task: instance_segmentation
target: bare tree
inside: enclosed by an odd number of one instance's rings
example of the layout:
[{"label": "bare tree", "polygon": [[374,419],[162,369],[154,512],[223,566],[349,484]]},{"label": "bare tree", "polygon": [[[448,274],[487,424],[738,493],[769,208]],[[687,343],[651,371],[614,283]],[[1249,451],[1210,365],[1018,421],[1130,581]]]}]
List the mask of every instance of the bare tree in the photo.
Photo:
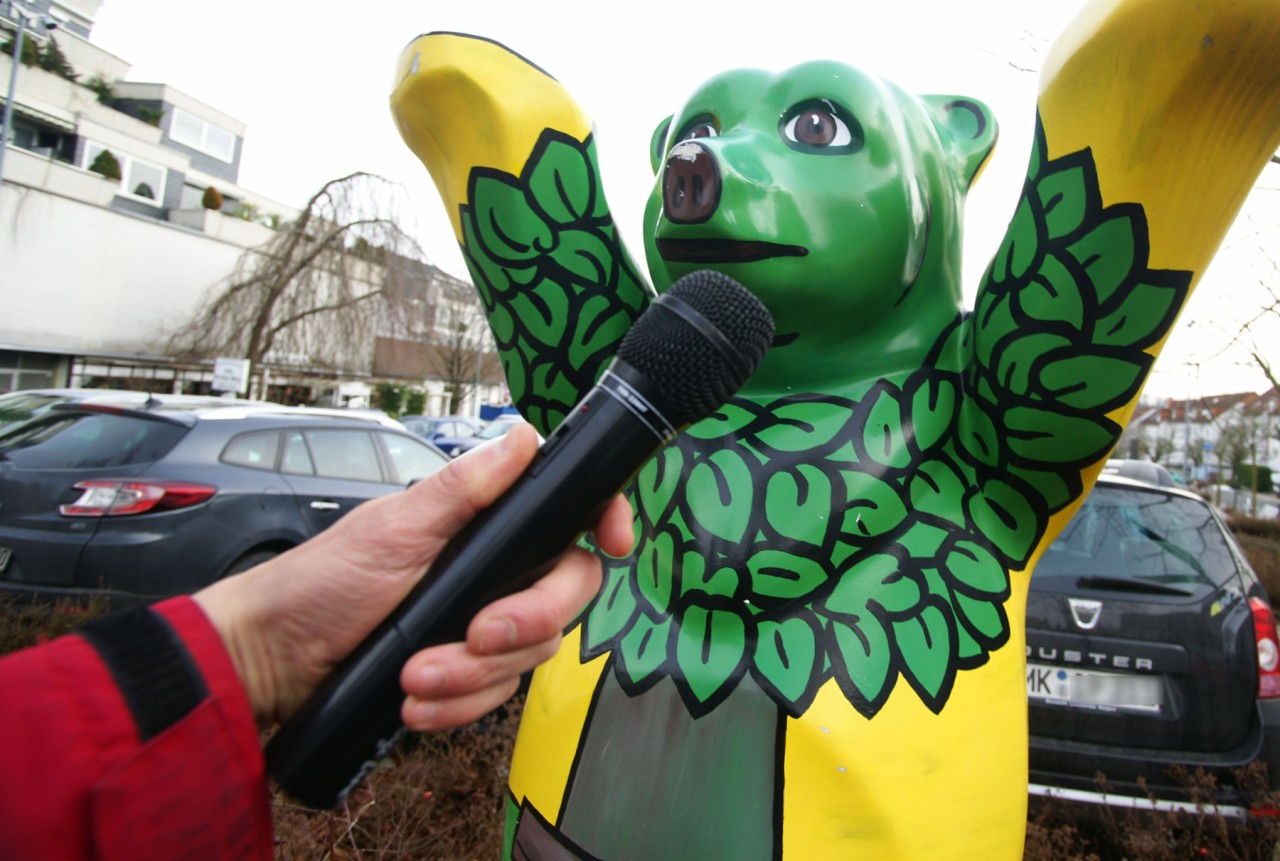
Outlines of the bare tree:
[{"label": "bare tree", "polygon": [[169,339],[168,350],[180,358],[205,359],[221,356],[248,358],[257,367],[269,357],[311,367],[368,369],[376,328],[389,312],[394,316],[424,260],[418,244],[401,228],[397,215],[400,187],[381,177],[360,172],[327,182],[308,202],[296,219],[282,225],[266,245],[244,252],[224,286],[215,289],[193,316]]},{"label": "bare tree", "polygon": [[437,291],[434,297],[434,320],[427,357],[428,375],[442,380],[449,400],[447,412],[455,415],[480,382],[493,379],[500,374],[500,366],[489,335],[489,330],[474,289],[470,284],[446,276],[435,280]]}]

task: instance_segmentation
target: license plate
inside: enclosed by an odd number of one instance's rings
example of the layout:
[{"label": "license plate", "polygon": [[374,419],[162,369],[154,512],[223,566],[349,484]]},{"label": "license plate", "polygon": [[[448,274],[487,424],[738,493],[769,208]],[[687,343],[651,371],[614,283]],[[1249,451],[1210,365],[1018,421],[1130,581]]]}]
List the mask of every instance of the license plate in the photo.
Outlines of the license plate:
[{"label": "license plate", "polygon": [[1039,665],[1028,663],[1026,679],[1028,699],[1043,704],[1077,707],[1101,711],[1133,711],[1158,713],[1163,705],[1164,691],[1162,680],[1155,676],[1143,676]]},{"label": "license plate", "polygon": [[6,547],[0,547],[0,573],[4,572],[8,565],[12,555],[11,549]]}]

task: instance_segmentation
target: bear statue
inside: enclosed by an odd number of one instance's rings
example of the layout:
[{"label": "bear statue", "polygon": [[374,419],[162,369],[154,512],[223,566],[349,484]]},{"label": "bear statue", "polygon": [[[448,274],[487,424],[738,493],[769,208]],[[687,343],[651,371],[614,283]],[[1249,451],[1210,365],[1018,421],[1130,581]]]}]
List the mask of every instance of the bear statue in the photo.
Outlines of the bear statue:
[{"label": "bear statue", "polygon": [[773,314],[777,334],[761,366],[729,402],[654,455],[629,486],[637,544],[628,558],[603,558],[604,586],[567,634],[560,654],[535,674],[511,768],[506,855],[523,859],[1020,858],[1025,824],[1027,748],[1023,619],[1027,582],[1039,554],[1080,504],[1122,431],[1160,347],[1253,181],[1280,142],[1280,4],[1275,0],[1094,0],[1057,42],[1043,72],[1035,136],[1021,199],[969,310],[962,307],[960,251],[963,199],[995,147],[997,122],[979,98],[915,95],[847,64],[819,59],[784,71],[732,70],[701,84],[652,135],[655,186],[643,219],[647,281],[623,247],[603,193],[589,119],[570,94],[544,70],[503,46],[479,37],[440,32],[415,39],[402,54],[391,107],[401,134],[434,176],[484,306],[517,408],[546,434],[594,383],[635,318],[681,275],[714,268],[752,290]]}]

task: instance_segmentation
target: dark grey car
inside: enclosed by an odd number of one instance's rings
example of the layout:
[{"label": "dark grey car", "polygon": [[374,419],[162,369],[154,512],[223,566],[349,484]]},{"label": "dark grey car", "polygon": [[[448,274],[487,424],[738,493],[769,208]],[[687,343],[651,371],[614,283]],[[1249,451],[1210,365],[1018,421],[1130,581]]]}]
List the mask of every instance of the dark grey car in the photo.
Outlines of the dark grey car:
[{"label": "dark grey car", "polygon": [[410,434],[364,420],[236,408],[142,410],[83,404],[62,406],[0,434],[0,592],[34,594],[46,599],[107,593],[114,607],[189,592],[275,555],[322,531],[364,500],[394,492],[442,467],[449,460],[438,449]]},{"label": "dark grey car", "polygon": [[1193,806],[1178,773],[1202,769],[1218,782],[1220,812],[1246,817],[1252,801],[1235,774],[1257,762],[1267,768],[1270,787],[1280,786],[1280,659],[1275,621],[1267,594],[1228,529],[1210,504],[1186,490],[1104,475],[1074,517],[1044,553],[1031,580],[1027,608],[1026,643],[1030,741],[1030,780],[1032,793],[1089,802],[1138,807]]}]

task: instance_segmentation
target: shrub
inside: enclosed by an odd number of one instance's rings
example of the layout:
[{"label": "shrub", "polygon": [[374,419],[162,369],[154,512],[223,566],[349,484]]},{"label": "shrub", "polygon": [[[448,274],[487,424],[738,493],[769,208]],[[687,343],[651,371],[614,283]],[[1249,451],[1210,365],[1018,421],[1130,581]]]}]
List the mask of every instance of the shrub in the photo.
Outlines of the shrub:
[{"label": "shrub", "polygon": [[203,207],[210,210],[220,210],[224,204],[223,196],[219,190],[211,185],[205,189],[201,201]]},{"label": "shrub", "polygon": [[1268,519],[1237,516],[1229,519],[1229,525],[1237,540],[1275,606],[1280,608],[1280,521]]},{"label": "shrub", "polygon": [[426,401],[426,393],[422,389],[414,387],[408,390],[405,397],[404,412],[407,415],[420,415],[424,412]]},{"label": "shrub", "polygon": [[78,75],[67,59],[56,40],[51,35],[47,40],[39,59],[39,64],[42,69],[74,82],[78,79]]},{"label": "shrub", "polygon": [[383,382],[376,385],[372,396],[373,406],[384,411],[393,418],[403,414],[403,403],[406,387],[402,385],[387,382]]},{"label": "shrub", "polygon": [[[33,67],[39,64],[40,60],[39,46],[30,38],[24,38],[20,60],[23,65]],[[0,53],[13,57],[15,50],[16,38],[10,38],[0,46]]]},{"label": "shrub", "polygon": [[114,92],[112,84],[108,81],[100,74],[96,74],[85,83],[84,86],[94,92],[97,96],[98,101],[102,104],[109,105],[114,98]]},{"label": "shrub", "polygon": [[139,105],[135,108],[137,118],[142,121],[154,127],[159,127],[163,116],[163,108],[144,105]]},{"label": "shrub", "polygon": [[119,181],[122,177],[122,170],[118,160],[109,150],[104,150],[90,163],[89,170],[100,174],[105,177]]}]

